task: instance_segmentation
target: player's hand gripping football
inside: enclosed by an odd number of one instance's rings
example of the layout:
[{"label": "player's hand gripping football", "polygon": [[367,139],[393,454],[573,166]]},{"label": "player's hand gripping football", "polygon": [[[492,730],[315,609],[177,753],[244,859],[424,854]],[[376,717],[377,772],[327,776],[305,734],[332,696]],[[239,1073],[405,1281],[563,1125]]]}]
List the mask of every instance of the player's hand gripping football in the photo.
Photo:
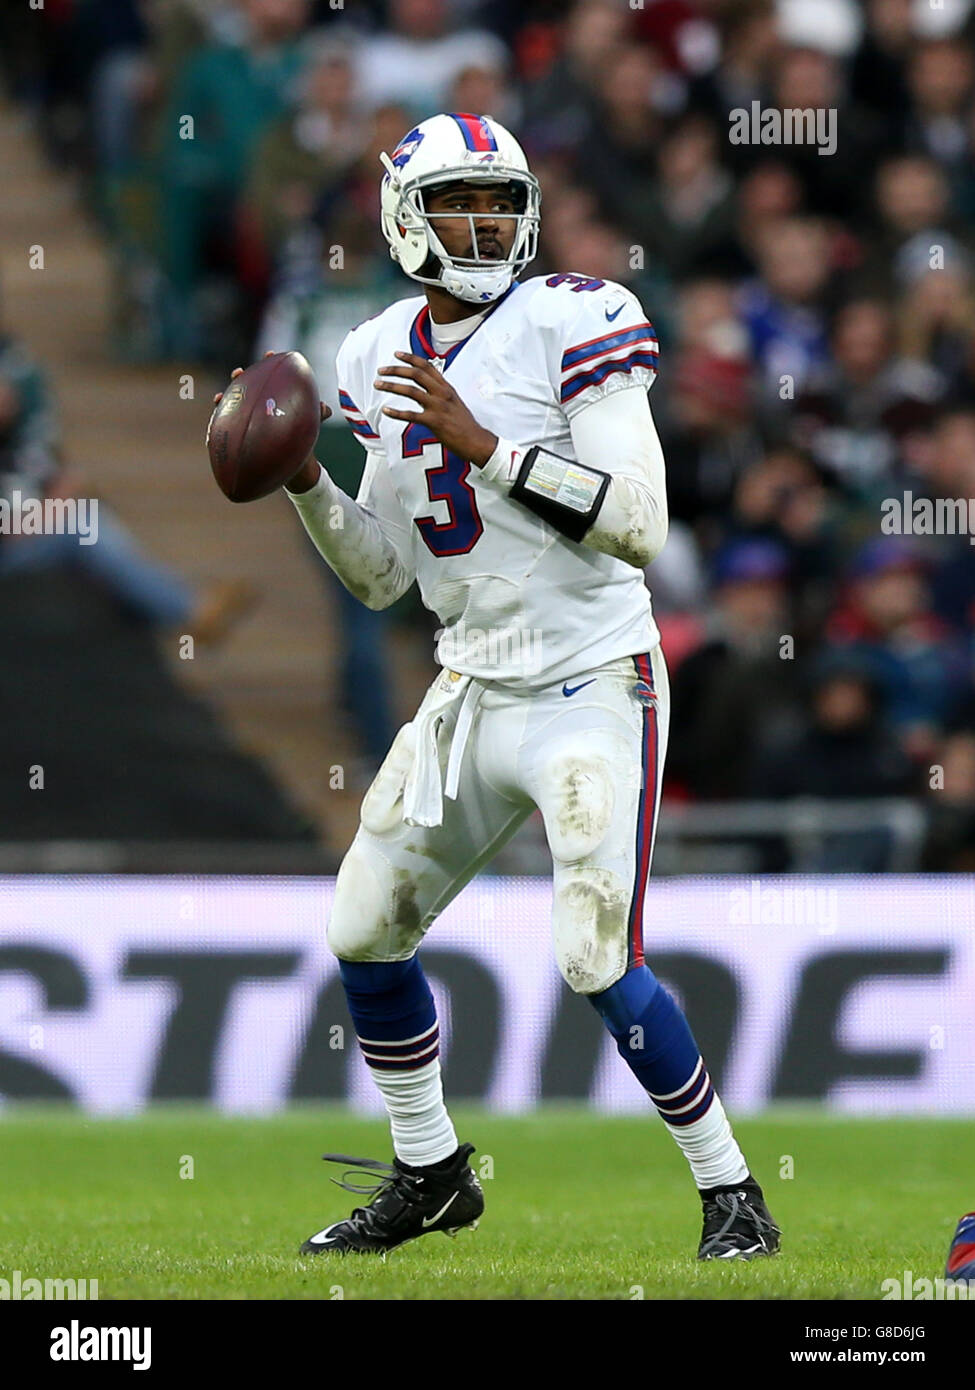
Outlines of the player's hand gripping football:
[{"label": "player's hand gripping football", "polygon": [[405,365],[380,367],[375,387],[408,398],[423,406],[421,411],[396,409],[391,406],[383,406],[383,413],[393,419],[424,424],[447,449],[461,459],[482,467],[493,454],[498,442],[497,437],[479,424],[458,394],[431,362],[416,354],[398,352],[394,355]]},{"label": "player's hand gripping football", "polygon": [[[297,493],[307,491],[318,481],[320,474],[320,466],[313,449],[299,469],[285,484],[290,491]],[[321,422],[330,418],[332,412],[325,402],[319,401]],[[246,371],[243,367],[236,367],[231,373],[232,382]],[[224,393],[219,391],[213,398],[215,408],[222,401]],[[264,353],[265,360],[275,355],[272,349]]]}]

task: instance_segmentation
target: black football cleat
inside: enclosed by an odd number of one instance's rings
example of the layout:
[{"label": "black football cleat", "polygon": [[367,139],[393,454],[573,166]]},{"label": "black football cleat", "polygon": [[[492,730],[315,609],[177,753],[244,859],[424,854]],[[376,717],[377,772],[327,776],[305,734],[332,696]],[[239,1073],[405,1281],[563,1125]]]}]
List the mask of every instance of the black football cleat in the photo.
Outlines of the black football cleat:
[{"label": "black football cleat", "polygon": [[325,1160],[376,1172],[377,1181],[364,1184],[332,1179],[337,1185],[356,1193],[373,1194],[367,1206],[354,1209],[351,1216],[322,1230],[303,1243],[300,1254],[349,1253],[371,1253],[384,1254],[413,1239],[438,1231],[453,1236],[460,1228],[475,1228],[485,1205],[479,1180],[467,1162],[475,1146],[463,1143],[450,1161],[421,1169],[408,1169],[396,1157],[391,1165],[379,1161],[332,1154],[323,1155]]},{"label": "black football cleat", "polygon": [[765,1203],[761,1188],[754,1179],[748,1178],[738,1187],[720,1191],[703,1198],[703,1231],[698,1253],[698,1260],[749,1260],[757,1257],[774,1255],[779,1250],[781,1231],[775,1224]]}]

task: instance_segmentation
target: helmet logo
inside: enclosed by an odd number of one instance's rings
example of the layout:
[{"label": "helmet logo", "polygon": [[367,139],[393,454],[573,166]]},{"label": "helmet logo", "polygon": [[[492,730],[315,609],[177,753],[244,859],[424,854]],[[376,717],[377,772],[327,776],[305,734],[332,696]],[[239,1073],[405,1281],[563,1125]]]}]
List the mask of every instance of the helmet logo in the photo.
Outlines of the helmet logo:
[{"label": "helmet logo", "polygon": [[403,139],[394,151],[391,158],[393,165],[397,168],[402,168],[409,160],[424,138],[424,133],[417,128],[413,128]]},{"label": "helmet logo", "polygon": [[493,153],[487,153],[480,156],[478,162],[492,162],[498,157]]}]

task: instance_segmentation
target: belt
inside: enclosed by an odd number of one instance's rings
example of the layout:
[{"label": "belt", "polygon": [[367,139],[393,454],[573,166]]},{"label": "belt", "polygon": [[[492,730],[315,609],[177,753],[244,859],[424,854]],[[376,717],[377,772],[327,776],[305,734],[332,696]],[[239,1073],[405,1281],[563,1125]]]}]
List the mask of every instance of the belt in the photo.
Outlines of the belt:
[{"label": "belt", "polygon": [[[483,686],[470,677],[447,671],[425,698],[413,723],[415,742],[413,762],[404,787],[404,822],[410,826],[433,827],[441,825],[443,817],[443,795],[456,800],[462,761]],[[441,722],[460,702],[448,756],[445,780],[442,780],[438,744],[438,735]]]}]

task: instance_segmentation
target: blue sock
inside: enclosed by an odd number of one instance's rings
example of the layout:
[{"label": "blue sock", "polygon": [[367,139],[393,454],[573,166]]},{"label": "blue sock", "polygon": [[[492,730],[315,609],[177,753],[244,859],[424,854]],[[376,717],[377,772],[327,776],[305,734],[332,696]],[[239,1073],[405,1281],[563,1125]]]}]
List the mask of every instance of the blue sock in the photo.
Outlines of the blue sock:
[{"label": "blue sock", "polygon": [[698,1048],[683,1012],[646,965],[638,965],[607,990],[588,996],[616,1041],[618,1050],[650,1097],[664,1120],[671,1126],[683,1127],[701,1119],[711,1106],[714,1092]]},{"label": "blue sock", "polygon": [[363,1055],[369,1066],[381,1070],[409,1071],[424,1066],[439,1055],[439,1031],[433,995],[416,955],[407,960],[392,962],[359,962],[339,961],[340,973],[355,1030]]}]

